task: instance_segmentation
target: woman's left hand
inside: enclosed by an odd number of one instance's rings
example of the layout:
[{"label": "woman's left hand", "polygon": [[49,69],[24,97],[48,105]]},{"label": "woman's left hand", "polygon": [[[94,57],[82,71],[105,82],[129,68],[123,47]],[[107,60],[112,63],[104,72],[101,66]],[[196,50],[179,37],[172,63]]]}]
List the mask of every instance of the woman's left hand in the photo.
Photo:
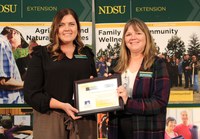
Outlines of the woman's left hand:
[{"label": "woman's left hand", "polygon": [[126,104],[128,99],[128,94],[126,89],[122,86],[122,85],[118,87],[117,90],[118,96],[122,97],[124,104]]}]

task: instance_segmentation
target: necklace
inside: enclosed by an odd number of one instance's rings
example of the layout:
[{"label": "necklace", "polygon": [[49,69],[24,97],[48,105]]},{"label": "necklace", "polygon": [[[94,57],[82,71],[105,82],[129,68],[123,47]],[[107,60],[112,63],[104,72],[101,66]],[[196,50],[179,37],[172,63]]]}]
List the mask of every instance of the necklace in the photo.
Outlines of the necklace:
[{"label": "necklace", "polygon": [[124,74],[124,80],[123,84],[124,88],[127,88],[129,81],[129,77],[127,75],[127,69]]}]

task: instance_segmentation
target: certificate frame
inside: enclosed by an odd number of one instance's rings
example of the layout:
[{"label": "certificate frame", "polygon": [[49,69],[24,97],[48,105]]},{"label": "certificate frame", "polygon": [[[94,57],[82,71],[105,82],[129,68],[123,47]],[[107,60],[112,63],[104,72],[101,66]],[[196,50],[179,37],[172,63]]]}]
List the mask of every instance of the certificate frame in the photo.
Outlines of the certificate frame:
[{"label": "certificate frame", "polygon": [[117,88],[120,84],[121,86],[121,75],[119,74],[114,74],[114,75],[107,77],[98,77],[91,79],[86,79],[75,81],[75,106],[78,110],[79,112],[78,111],[77,115],[85,115],[99,113],[112,111],[121,110],[124,108],[124,104],[122,98],[119,98],[117,92]]}]

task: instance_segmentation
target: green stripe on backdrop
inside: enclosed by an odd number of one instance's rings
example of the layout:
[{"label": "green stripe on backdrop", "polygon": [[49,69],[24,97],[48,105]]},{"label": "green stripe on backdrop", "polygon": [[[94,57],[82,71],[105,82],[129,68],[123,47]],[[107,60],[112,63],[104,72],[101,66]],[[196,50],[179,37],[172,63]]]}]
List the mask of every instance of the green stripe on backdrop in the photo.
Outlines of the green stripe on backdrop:
[{"label": "green stripe on backdrop", "polygon": [[131,18],[135,17],[140,18],[144,21],[147,22],[161,22],[182,21],[200,21],[200,3],[196,0],[144,0],[95,0],[95,6],[96,10],[95,13],[96,19],[96,23],[118,23],[125,22]]},{"label": "green stripe on backdrop", "polygon": [[136,17],[139,17],[146,22],[152,22],[179,21],[200,21],[200,3],[196,1],[199,1],[197,0],[153,0],[132,0],[132,15]]},{"label": "green stripe on backdrop", "polygon": [[1,22],[40,22],[42,21],[47,22],[52,21],[52,19],[56,12],[60,9],[67,8],[71,8],[76,11],[77,15],[78,14],[80,22],[81,21],[92,21],[92,0],[8,0],[1,0],[0,3],[0,16]]}]

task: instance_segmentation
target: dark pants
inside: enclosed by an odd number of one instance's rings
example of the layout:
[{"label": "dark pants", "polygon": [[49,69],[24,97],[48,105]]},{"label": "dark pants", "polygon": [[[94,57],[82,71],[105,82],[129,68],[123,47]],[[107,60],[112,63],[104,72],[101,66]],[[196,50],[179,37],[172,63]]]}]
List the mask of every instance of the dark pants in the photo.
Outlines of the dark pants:
[{"label": "dark pants", "polygon": [[188,72],[184,72],[185,85],[185,88],[188,88],[189,86],[189,73]]},{"label": "dark pants", "polygon": [[182,86],[182,74],[178,74],[179,82],[179,86]]}]

